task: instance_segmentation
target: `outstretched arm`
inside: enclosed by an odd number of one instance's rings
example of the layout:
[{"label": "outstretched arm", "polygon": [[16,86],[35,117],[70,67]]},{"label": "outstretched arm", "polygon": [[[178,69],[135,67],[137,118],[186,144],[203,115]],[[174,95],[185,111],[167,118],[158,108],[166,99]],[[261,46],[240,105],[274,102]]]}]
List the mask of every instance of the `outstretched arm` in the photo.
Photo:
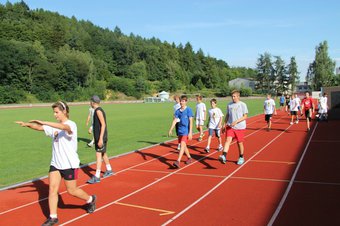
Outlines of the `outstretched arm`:
[{"label": "outstretched arm", "polygon": [[52,122],[36,120],[31,120],[30,123],[35,123],[41,125],[41,128],[44,124],[45,125],[58,129],[66,131],[68,134],[72,134],[73,133],[69,125],[61,123]]},{"label": "outstretched arm", "polygon": [[17,121],[14,123],[16,123],[23,127],[27,127],[33,129],[33,130],[42,131],[44,130],[41,124],[33,123],[28,123],[21,121]]}]

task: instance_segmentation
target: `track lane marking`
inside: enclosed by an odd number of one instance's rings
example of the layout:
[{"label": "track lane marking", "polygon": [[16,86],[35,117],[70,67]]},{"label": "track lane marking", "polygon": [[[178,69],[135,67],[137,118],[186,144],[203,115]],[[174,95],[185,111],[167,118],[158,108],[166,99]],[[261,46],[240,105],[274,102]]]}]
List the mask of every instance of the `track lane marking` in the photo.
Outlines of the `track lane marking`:
[{"label": "track lane marking", "polygon": [[120,202],[116,202],[115,204],[124,206],[131,207],[135,208],[148,210],[156,212],[160,212],[160,216],[170,215],[176,213],[173,211],[166,210],[155,208],[153,208],[137,205],[124,203]]},{"label": "track lane marking", "polygon": [[251,162],[267,163],[271,163],[284,164],[291,165],[296,164],[296,162],[286,161],[277,161],[263,160],[252,160]]}]

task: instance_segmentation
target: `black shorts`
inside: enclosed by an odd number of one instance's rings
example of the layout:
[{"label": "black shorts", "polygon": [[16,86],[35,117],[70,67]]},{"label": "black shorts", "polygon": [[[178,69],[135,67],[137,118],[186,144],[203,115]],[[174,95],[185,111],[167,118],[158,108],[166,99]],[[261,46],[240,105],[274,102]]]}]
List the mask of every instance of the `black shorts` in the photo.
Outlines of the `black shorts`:
[{"label": "black shorts", "polygon": [[271,120],[272,116],[272,114],[265,114],[265,121],[269,122]]},{"label": "black shorts", "polygon": [[70,168],[71,169],[66,169],[60,170],[55,167],[51,165],[49,171],[50,172],[59,171],[61,175],[61,177],[65,180],[76,180],[78,177],[78,172],[79,168],[74,169]]},{"label": "black shorts", "polygon": [[310,112],[311,114],[311,109],[307,109],[309,110],[305,110],[305,117],[309,119],[310,120],[311,120],[311,116]]},{"label": "black shorts", "polygon": [[98,147],[98,141],[95,141],[95,148],[96,152],[105,153],[106,153],[107,146],[107,142],[104,142],[102,147]]},{"label": "black shorts", "polygon": [[284,103],[280,103],[280,106],[284,106]]},{"label": "black shorts", "polygon": [[292,111],[290,112],[292,116],[296,116],[297,115],[297,111]]}]

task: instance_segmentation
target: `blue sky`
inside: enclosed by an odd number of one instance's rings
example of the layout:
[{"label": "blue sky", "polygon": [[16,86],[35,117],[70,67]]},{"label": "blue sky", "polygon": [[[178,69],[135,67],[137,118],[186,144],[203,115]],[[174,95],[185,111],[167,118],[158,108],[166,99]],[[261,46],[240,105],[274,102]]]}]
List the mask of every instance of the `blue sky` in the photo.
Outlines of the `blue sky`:
[{"label": "blue sky", "polygon": [[[291,56],[295,56],[297,61],[301,79],[303,82],[309,64],[315,59],[315,47],[325,40],[329,43],[329,55],[340,67],[340,0],[334,0],[208,0],[126,0],[122,1],[106,0],[25,0],[31,9],[41,8],[55,12],[68,17],[74,16],[78,19],[88,20],[101,27],[112,29],[117,26],[127,35],[131,33],[147,38],[155,37],[161,40],[176,44],[190,42],[195,50],[202,49],[205,54],[224,60],[231,66],[242,66],[254,68],[259,55],[267,52],[274,56],[281,56],[288,65]],[[3,5],[7,0],[0,0]]]}]

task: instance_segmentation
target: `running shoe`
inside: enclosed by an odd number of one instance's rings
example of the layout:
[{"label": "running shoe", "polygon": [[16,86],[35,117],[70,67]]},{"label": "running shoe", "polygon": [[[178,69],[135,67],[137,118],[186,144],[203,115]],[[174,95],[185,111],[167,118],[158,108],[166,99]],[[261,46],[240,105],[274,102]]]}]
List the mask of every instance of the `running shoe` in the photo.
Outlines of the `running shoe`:
[{"label": "running shoe", "polygon": [[188,160],[184,163],[187,164],[193,163],[192,162],[192,158],[191,158],[187,159]]},{"label": "running shoe", "polygon": [[87,204],[87,208],[86,208],[88,213],[93,213],[95,211],[96,207],[96,202],[97,200],[96,195],[92,195],[92,200],[91,202]]},{"label": "running shoe", "polygon": [[113,171],[112,170],[108,170],[103,174],[103,178],[105,178],[113,175]]},{"label": "running shoe", "polygon": [[206,147],[205,150],[206,153],[209,153],[210,152],[210,148],[208,147]]},{"label": "running shoe", "polygon": [[99,183],[100,182],[100,178],[96,177],[97,176],[92,176],[92,178],[91,179],[87,181],[87,183],[92,184]]},{"label": "running shoe", "polygon": [[174,167],[176,168],[180,168],[179,161],[175,161],[173,164]]},{"label": "running shoe", "polygon": [[59,223],[58,218],[53,218],[49,217],[42,225],[43,226],[52,226],[58,223],[58,221]]},{"label": "running shoe", "polygon": [[88,147],[92,147],[93,145],[93,143],[88,143],[87,145]]},{"label": "running shoe", "polygon": [[226,160],[227,161],[225,156],[224,155],[220,155],[218,159],[222,164],[226,164]]},{"label": "running shoe", "polygon": [[293,122],[290,122],[290,125],[293,125]]},{"label": "running shoe", "polygon": [[296,120],[295,124],[298,124],[299,122],[299,120]]},{"label": "running shoe", "polygon": [[244,158],[243,157],[239,157],[238,162],[237,160],[237,165],[242,165],[244,162]]},{"label": "running shoe", "polygon": [[222,151],[223,150],[223,146],[219,146],[218,149],[218,151]]}]

